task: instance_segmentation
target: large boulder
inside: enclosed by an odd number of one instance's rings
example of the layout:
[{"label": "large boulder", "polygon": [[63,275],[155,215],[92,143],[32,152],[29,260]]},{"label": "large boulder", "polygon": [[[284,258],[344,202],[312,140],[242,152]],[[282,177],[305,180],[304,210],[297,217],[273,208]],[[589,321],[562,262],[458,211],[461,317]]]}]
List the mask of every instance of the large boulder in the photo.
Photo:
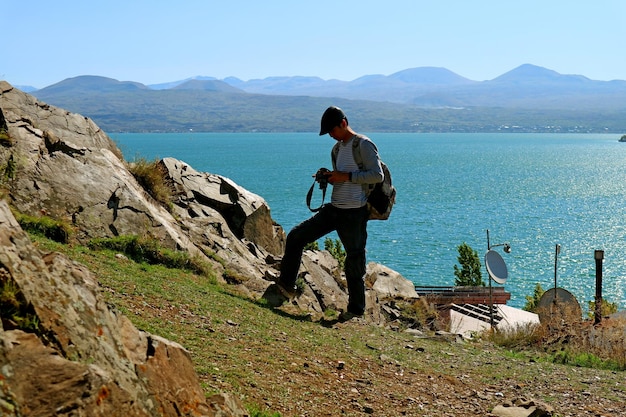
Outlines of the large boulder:
[{"label": "large boulder", "polygon": [[3,383],[0,392],[1,415],[66,415],[199,416],[214,416],[214,408],[208,403],[200,386],[189,352],[178,344],[136,329],[126,317],[109,308],[101,296],[96,278],[88,269],[57,253],[42,254],[35,248],[12,215],[5,201],[0,201],[0,285],[4,288],[11,288],[25,314],[31,316],[30,332],[26,333],[9,317],[3,316],[0,332],[0,379]]},{"label": "large boulder", "polygon": [[[229,179],[216,174],[200,173],[184,162],[171,158],[165,158],[160,162],[165,168],[168,178],[173,185],[176,205],[184,210],[178,213],[186,220],[206,216],[219,217],[226,221],[229,228],[237,239],[253,242],[273,254],[280,255],[284,248],[285,235],[282,228],[272,220],[269,207],[263,198],[241,187]],[[208,207],[213,213],[204,211]]]},{"label": "large boulder", "polygon": [[[229,179],[219,175],[199,172],[184,162],[171,158],[165,158],[160,161],[173,192],[174,200],[174,214],[193,242],[206,253],[215,255],[225,262],[229,270],[226,275],[238,282],[248,282],[248,287],[253,287],[251,282],[263,278],[267,269],[267,261],[278,257],[283,252],[285,237],[283,229],[272,220],[269,207],[261,197],[246,190]],[[264,289],[269,283],[260,284],[260,290]]]},{"label": "large boulder", "polygon": [[399,273],[383,265],[374,263],[369,263],[367,267],[366,275],[365,279],[367,287],[371,288],[378,294],[381,299],[415,299],[419,297],[416,291],[414,284],[406,279]]},{"label": "large boulder", "polygon": [[0,113],[5,125],[0,127],[8,136],[0,148],[0,167],[12,166],[10,173],[5,170],[4,185],[8,187],[12,205],[19,211],[34,216],[45,214],[53,218],[66,221],[76,227],[78,240],[84,242],[91,238],[110,237],[121,235],[151,236],[159,239],[168,247],[194,251],[193,245],[176,224],[170,213],[150,199],[126,167],[120,152],[112,140],[89,119],[37,101],[34,97],[13,88],[5,82],[0,82]]},{"label": "large boulder", "polygon": [[[269,254],[280,254],[284,241],[284,232],[272,221],[269,208],[263,199],[243,189],[224,177],[199,173],[180,161],[168,159],[161,162],[167,169],[177,196],[172,213],[153,200],[134,178],[115,143],[89,119],[40,102],[31,96],[11,87],[8,83],[0,81],[0,172],[4,175],[1,183],[7,188],[11,204],[20,212],[33,216],[45,215],[68,223],[74,228],[79,242],[85,243],[91,239],[130,235],[158,239],[164,247],[187,252],[212,264],[219,277],[227,270],[233,275],[249,277],[259,287],[267,269],[266,260]],[[262,292],[262,287],[252,292]]]}]

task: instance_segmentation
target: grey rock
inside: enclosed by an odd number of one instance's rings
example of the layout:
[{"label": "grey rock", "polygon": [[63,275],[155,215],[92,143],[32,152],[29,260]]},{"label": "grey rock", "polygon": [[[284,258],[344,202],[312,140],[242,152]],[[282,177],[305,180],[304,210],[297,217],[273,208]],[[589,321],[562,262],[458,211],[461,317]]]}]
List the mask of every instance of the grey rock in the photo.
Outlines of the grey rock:
[{"label": "grey rock", "polygon": [[414,284],[403,277],[397,272],[381,264],[371,263],[367,265],[366,282],[382,299],[391,299],[395,298],[406,299],[415,299],[419,298]]},{"label": "grey rock", "polygon": [[521,398],[516,398],[509,404],[497,405],[491,412],[494,416],[503,417],[551,417],[554,413],[554,409],[549,405],[543,402]]},{"label": "grey rock", "polygon": [[0,333],[0,371],[5,390],[0,391],[0,400],[14,405],[17,416],[20,410],[29,410],[35,415],[86,415],[96,408],[103,413],[144,416],[177,415],[176,410],[189,410],[189,416],[213,416],[211,409],[205,398],[188,352],[178,344],[136,329],[127,318],[108,307],[100,293],[96,278],[88,269],[58,253],[41,254],[32,244],[10,212],[6,202],[0,200],[0,272],[4,285],[13,284],[39,323],[35,332],[27,333],[16,328],[1,328]]}]

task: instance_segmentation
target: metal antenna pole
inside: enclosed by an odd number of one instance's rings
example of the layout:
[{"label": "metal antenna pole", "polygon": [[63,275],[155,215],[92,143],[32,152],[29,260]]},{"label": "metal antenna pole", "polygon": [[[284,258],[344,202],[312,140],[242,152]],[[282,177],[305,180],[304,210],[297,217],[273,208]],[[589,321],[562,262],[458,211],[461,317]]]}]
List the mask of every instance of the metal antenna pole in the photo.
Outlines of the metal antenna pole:
[{"label": "metal antenna pole", "polygon": [[[488,279],[489,283],[489,298],[490,302],[489,306],[490,326],[492,330],[494,327],[493,300],[493,292],[492,287],[491,276],[487,270]],[[489,237],[489,231],[487,228],[486,232],[487,236],[487,245],[488,251],[491,249]]]},{"label": "metal antenna pole", "polygon": [[558,256],[560,252],[560,248],[561,248],[559,244],[556,244],[555,249],[555,253],[554,274],[554,303],[556,304],[557,293],[556,288],[557,290],[557,268]]}]

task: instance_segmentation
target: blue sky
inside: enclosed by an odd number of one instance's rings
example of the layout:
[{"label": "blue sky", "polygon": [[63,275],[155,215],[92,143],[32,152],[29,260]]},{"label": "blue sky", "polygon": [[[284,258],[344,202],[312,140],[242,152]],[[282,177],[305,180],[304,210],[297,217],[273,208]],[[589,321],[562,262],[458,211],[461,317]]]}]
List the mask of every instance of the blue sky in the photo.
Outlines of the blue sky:
[{"label": "blue sky", "polygon": [[333,0],[300,1],[275,0],[202,0],[109,0],[105,1],[67,0],[46,1],[32,0],[0,0],[0,17],[2,21],[2,52],[0,60],[0,78],[16,85],[28,85],[41,88],[78,75],[95,75],[150,84],[179,80],[199,75],[220,78],[234,76],[244,80],[277,76],[318,76],[324,79],[352,80],[364,75],[377,74],[388,75],[405,69],[425,66],[444,67],[462,76],[478,81],[492,79],[522,64],[528,63],[551,69],[563,74],[580,74],[596,80],[626,79],[626,0],[583,1],[579,0],[429,0]]}]

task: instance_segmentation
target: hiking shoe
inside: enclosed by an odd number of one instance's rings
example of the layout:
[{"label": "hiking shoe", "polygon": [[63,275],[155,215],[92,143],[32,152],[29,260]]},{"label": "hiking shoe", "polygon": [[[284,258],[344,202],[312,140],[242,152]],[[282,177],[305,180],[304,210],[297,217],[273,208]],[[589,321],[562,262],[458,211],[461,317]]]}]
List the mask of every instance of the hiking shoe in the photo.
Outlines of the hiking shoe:
[{"label": "hiking shoe", "polygon": [[298,296],[299,295],[299,291],[296,285],[294,284],[286,284],[282,282],[280,281],[282,280],[276,280],[275,284],[281,295],[285,297],[286,299],[291,300]]},{"label": "hiking shoe", "polygon": [[344,323],[353,319],[359,319],[363,318],[363,314],[356,314],[349,311],[348,311],[340,313],[338,319],[339,322]]}]

